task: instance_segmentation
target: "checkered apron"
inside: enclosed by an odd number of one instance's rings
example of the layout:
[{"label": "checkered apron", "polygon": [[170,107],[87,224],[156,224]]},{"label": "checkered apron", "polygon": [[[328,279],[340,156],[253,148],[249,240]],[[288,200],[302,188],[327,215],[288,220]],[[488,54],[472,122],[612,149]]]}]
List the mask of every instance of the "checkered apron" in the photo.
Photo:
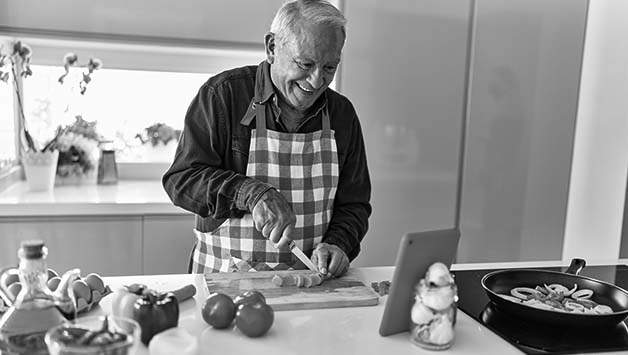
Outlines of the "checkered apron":
[{"label": "checkered apron", "polygon": [[[310,133],[284,133],[266,129],[266,120],[265,105],[256,104],[256,128],[252,132],[246,175],[274,186],[289,202],[296,216],[296,224],[291,237],[297,246],[307,254],[312,252],[316,245],[320,243],[326,231],[333,212],[333,204],[338,182],[339,171],[336,143],[327,110],[323,109],[322,122],[322,130]],[[197,242],[193,255],[193,269],[195,273],[302,269],[306,267],[288,249],[278,250],[255,228],[252,216],[249,212],[242,218],[229,218],[214,231],[204,233],[195,230]]]}]

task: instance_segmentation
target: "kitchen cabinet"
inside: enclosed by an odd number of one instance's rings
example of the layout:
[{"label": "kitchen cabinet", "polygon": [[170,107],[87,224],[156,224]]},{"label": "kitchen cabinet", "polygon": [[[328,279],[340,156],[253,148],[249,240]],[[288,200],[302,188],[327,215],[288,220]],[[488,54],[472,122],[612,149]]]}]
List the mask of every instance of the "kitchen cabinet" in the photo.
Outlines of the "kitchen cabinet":
[{"label": "kitchen cabinet", "polygon": [[60,272],[76,267],[80,268],[83,275],[93,272],[103,275],[123,275],[131,273],[142,274],[142,216],[125,216],[83,216],[79,217],[16,217],[0,219],[0,266],[17,265],[17,251],[22,240],[29,239],[43,239],[48,249],[48,266]]},{"label": "kitchen cabinet", "polygon": [[161,216],[156,215],[143,217],[143,274],[176,274],[187,273],[189,256],[196,239],[193,233],[194,223],[194,215],[173,215]]},{"label": "kitchen cabinet", "polygon": [[410,0],[384,1],[365,0],[344,2],[347,19],[347,36],[340,76],[340,91],[353,101],[363,129],[372,186],[372,214],[369,221],[369,230],[363,241],[361,253],[352,265],[357,266],[381,266],[394,264],[400,239],[403,233],[448,228],[454,225],[462,122],[464,114],[467,57],[472,1]]},{"label": "kitchen cabinet", "polygon": [[393,263],[401,236],[405,233],[452,227],[459,223],[462,234],[457,261],[462,262],[537,260],[556,260],[561,258],[568,198],[588,0],[561,0],[549,2],[540,0],[415,1],[403,0],[391,2],[367,0],[346,2],[345,12],[349,20],[339,89],[354,103],[362,124],[372,182],[372,212],[369,231],[362,244],[362,251],[354,264],[359,266],[388,265]]},{"label": "kitchen cabinet", "polygon": [[186,273],[190,249],[194,244],[193,225],[194,217],[186,214],[172,215],[96,216],[0,217],[0,266],[7,266],[17,264],[16,254],[21,241],[27,239],[43,239],[49,251],[48,266],[60,272],[76,267],[80,268],[83,275],[92,272],[108,276],[135,274],[163,274]]},{"label": "kitchen cabinet", "polygon": [[462,236],[459,247],[458,262],[537,260],[561,260],[570,180],[587,9],[587,1],[564,0],[548,2],[540,0],[519,0],[513,1],[484,0],[476,2],[473,56],[469,99],[460,221]]}]

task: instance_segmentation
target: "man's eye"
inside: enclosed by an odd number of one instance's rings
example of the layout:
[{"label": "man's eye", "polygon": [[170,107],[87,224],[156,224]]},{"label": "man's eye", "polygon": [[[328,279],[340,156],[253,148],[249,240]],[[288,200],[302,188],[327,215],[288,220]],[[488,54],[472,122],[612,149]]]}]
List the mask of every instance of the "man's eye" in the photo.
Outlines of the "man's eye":
[{"label": "man's eye", "polygon": [[312,66],[312,64],[310,63],[300,62],[298,61],[296,62],[299,67],[306,70],[311,68]]},{"label": "man's eye", "polygon": [[328,73],[333,73],[337,70],[337,66],[326,66],[325,69]]}]

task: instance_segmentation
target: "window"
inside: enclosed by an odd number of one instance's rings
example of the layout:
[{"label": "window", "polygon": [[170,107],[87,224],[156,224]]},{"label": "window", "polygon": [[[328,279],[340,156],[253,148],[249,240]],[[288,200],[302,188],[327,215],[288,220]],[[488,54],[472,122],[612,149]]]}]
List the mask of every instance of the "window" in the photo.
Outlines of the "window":
[{"label": "window", "polygon": [[174,130],[182,130],[184,113],[199,87],[213,74],[113,69],[102,68],[94,73],[84,95],[80,95],[78,85],[83,70],[74,67],[61,85],[58,81],[59,76],[65,72],[62,66],[32,66],[34,74],[24,86],[26,111],[31,119],[30,128],[35,137],[49,139],[57,126],[70,124],[78,114],[88,121],[97,121],[97,131],[104,139],[114,141],[118,162],[170,162],[176,146],[176,140],[170,140],[167,145],[162,144],[154,145],[149,142],[142,144],[147,138],[146,128],[157,123],[168,125]]},{"label": "window", "polygon": [[[24,43],[28,43],[33,49],[32,66],[33,75],[24,81],[25,110],[30,131],[36,140],[44,142],[50,139],[58,126],[72,123],[78,114],[87,121],[97,121],[96,130],[107,140],[112,140],[117,151],[116,158],[121,164],[154,163],[169,163],[172,159],[176,145],[176,140],[154,146],[150,143],[142,144],[147,138],[146,128],[155,124],[166,124],[175,131],[182,130],[185,113],[191,100],[205,81],[214,74],[233,67],[258,64],[265,58],[262,46],[254,49],[232,49],[183,47],[175,45],[155,45],[35,38],[20,38]],[[93,73],[84,95],[80,94],[79,83],[85,70],[82,66],[91,58],[100,58],[104,64],[102,68]],[[79,67],[72,67],[62,85],[57,81],[64,72],[63,58],[68,51],[78,54]],[[155,171],[138,166],[136,170]],[[130,173],[130,177],[135,177],[136,173]],[[126,166],[121,171],[128,171]]]},{"label": "window", "polygon": [[[157,124],[167,124],[174,132],[182,129],[184,116],[190,102],[204,81],[216,73],[235,67],[260,63],[266,57],[261,43],[233,48],[203,48],[171,42],[162,44],[130,43],[121,39],[104,40],[62,39],[23,36],[9,40],[19,40],[30,45],[33,51],[31,63],[33,75],[24,80],[24,104],[29,130],[35,139],[42,144],[52,138],[57,126],[71,124],[77,115],[88,121],[97,121],[97,131],[103,138],[114,142],[118,162],[122,164],[169,163],[172,159],[177,141],[172,141],[167,145],[141,144],[147,137],[146,127]],[[84,95],[79,94],[79,85],[85,65],[92,58],[102,59],[103,67],[92,74],[90,82]],[[77,53],[80,67],[72,67],[62,86],[57,80],[64,72],[63,59],[68,52]],[[154,171],[161,172],[166,168],[146,169],[146,165],[137,167],[127,176],[128,166],[122,167],[121,178],[135,178],[139,171],[152,171],[142,178],[154,178]],[[15,156],[14,145],[15,139],[7,136],[1,144],[10,145],[12,150],[3,147],[2,152],[9,156]],[[14,126],[2,125],[1,138],[15,133]],[[3,104],[12,100],[1,100],[0,110],[10,112],[13,107]],[[0,91],[0,98],[11,95],[10,91]],[[336,89],[336,81],[330,86]]]}]

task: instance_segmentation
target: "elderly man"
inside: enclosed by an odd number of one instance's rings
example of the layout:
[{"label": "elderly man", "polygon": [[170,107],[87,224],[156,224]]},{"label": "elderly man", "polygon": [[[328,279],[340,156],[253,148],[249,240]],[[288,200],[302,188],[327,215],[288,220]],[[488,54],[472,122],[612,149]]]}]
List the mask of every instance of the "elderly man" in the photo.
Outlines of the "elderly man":
[{"label": "elderly man", "polygon": [[370,181],[362,133],[356,112],[347,98],[328,88],[337,70],[346,36],[344,16],[333,6],[325,1],[299,0],[284,4],[277,13],[265,38],[266,60],[259,65],[228,70],[209,79],[200,89],[187,111],[183,131],[173,163],[163,178],[163,185],[174,204],[196,214],[195,232],[197,240],[192,256],[192,269],[196,272],[303,269],[304,265],[285,247],[292,241],[307,254],[326,278],[342,276],[360,250],[360,243],[367,231],[370,212]]}]

